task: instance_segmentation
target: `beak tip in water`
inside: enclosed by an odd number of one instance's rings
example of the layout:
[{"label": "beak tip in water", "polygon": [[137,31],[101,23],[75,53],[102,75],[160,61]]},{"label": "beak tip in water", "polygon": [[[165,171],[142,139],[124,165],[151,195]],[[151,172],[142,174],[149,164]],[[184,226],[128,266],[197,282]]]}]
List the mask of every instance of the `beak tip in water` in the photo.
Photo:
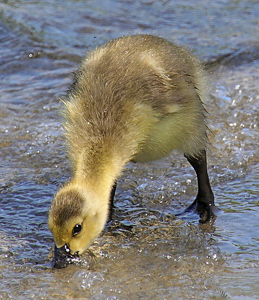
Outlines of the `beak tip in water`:
[{"label": "beak tip in water", "polygon": [[64,247],[58,248],[55,245],[54,254],[53,263],[53,267],[59,269],[67,267],[68,265],[78,261],[79,257],[78,253],[75,253],[73,256],[70,252],[70,250],[67,245],[62,246]]}]

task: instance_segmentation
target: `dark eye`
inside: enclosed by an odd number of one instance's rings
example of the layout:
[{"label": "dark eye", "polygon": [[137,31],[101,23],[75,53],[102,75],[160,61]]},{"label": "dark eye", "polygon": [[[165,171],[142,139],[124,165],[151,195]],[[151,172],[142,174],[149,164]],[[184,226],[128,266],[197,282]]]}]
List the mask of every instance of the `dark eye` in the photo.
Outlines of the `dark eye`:
[{"label": "dark eye", "polygon": [[74,236],[81,232],[82,228],[82,225],[80,224],[76,224],[74,227],[72,232],[73,236]]}]

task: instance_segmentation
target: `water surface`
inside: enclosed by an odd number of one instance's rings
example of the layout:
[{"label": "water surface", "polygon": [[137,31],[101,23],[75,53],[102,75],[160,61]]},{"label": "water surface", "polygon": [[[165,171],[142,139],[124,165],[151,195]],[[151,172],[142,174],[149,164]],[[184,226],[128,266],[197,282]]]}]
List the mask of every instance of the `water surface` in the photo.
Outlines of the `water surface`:
[{"label": "water surface", "polygon": [[[257,1],[172,1],[127,0],[121,1],[24,1],[7,1],[0,3],[0,86],[1,90],[0,107],[0,166],[1,170],[0,187],[0,238],[0,299],[164,299],[221,299],[250,300],[259,298],[259,223],[258,219],[259,203],[259,135],[258,124],[259,92],[259,32],[258,28],[259,10]],[[196,193],[196,180],[194,172],[185,159],[179,154],[173,153],[166,159],[146,165],[128,164],[119,182],[115,200],[116,209],[114,221],[77,264],[61,270],[53,270],[50,259],[53,240],[47,226],[47,213],[54,193],[71,175],[62,135],[61,120],[58,111],[60,105],[59,97],[63,95],[71,79],[71,73],[77,68],[82,57],[89,51],[115,37],[134,33],[148,33],[158,35],[188,47],[206,63],[210,87],[210,98],[207,104],[211,131],[208,167],[217,205],[222,211],[212,226],[199,226],[197,217],[175,218],[174,214],[182,210],[193,201]]]}]

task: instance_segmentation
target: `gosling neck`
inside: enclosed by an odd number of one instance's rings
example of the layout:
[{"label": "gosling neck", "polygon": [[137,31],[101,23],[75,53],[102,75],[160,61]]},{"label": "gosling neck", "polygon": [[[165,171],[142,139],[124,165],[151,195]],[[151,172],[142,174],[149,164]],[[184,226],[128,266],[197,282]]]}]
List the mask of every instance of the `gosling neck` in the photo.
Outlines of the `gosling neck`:
[{"label": "gosling neck", "polygon": [[86,153],[82,153],[78,157],[78,159],[71,183],[71,185],[76,186],[83,190],[94,199],[102,205],[107,204],[110,199],[110,194],[115,181],[121,173],[123,168],[127,161],[122,161],[118,155],[109,155],[98,157],[89,157]]}]

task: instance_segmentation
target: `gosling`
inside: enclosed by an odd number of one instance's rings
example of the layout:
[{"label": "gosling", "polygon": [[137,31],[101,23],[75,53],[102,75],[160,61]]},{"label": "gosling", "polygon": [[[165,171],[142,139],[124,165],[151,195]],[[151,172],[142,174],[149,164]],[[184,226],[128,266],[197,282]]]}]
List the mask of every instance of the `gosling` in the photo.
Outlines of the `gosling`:
[{"label": "gosling", "polygon": [[200,216],[200,222],[207,222],[213,217],[214,198],[208,177],[206,157],[207,135],[206,113],[203,103],[207,97],[206,81],[201,63],[188,51],[161,38],[150,35],[136,35],[119,38],[111,41],[90,53],[85,59],[75,74],[74,79],[65,97],[63,114],[65,118],[64,126],[73,173],[72,179],[57,192],[49,212],[49,226],[54,238],[56,249],[65,249],[70,256],[82,254],[100,234],[111,214],[117,179],[120,175],[126,163],[130,161],[139,162],[149,162],[166,156],[174,149],[181,151],[193,167],[197,175],[198,183],[198,193],[194,202],[187,210],[195,210]]}]

